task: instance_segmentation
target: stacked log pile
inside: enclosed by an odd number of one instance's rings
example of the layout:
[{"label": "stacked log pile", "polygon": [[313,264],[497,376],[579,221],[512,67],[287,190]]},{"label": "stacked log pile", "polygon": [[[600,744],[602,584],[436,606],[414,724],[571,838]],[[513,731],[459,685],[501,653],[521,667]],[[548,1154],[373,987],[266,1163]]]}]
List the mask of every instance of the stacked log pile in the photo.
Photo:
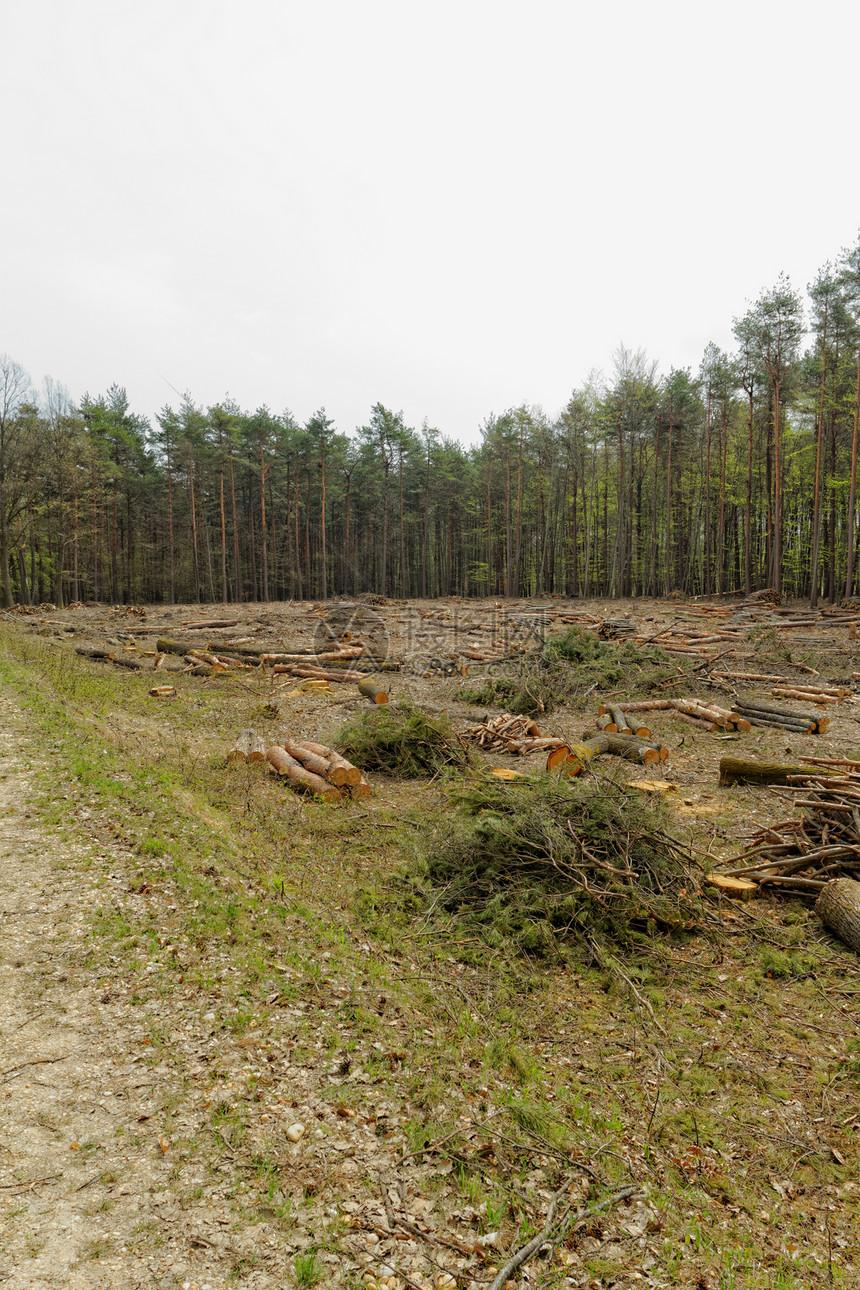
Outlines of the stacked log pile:
[{"label": "stacked log pile", "polygon": [[717,705],[694,698],[689,699],[676,698],[669,700],[650,700],[634,703],[623,703],[619,705],[601,705],[599,709],[600,718],[608,713],[613,719],[616,729],[622,729],[619,720],[623,721],[628,731],[636,732],[639,713],[647,711],[670,710],[676,715],[689,722],[710,730],[748,732],[751,727],[750,721],[736,711],[723,708]]},{"label": "stacked log pile", "polygon": [[362,799],[370,795],[371,789],[361,770],[329,747],[315,742],[294,739],[288,732],[281,731],[271,744],[252,729],[241,732],[228,756],[228,761],[239,762],[265,761],[278,774],[286,779],[292,788],[328,803],[337,803],[345,798]]},{"label": "stacked log pile", "polygon": [[[828,716],[803,712],[755,699],[736,699],[731,710],[697,698],[673,698],[615,705],[600,705],[599,712],[601,718],[608,713],[616,729],[622,729],[615,712],[631,731],[635,729],[639,713],[654,710],[671,710],[683,720],[711,731],[748,732],[752,726],[764,726],[804,734],[825,734],[829,724]],[[817,703],[839,702],[851,693],[840,687],[776,687],[773,693],[779,697],[804,698]]]},{"label": "stacked log pile", "polygon": [[636,637],[636,626],[630,619],[603,619],[597,627],[597,635],[600,639],[609,640],[632,639]]},{"label": "stacked log pile", "polygon": [[825,734],[829,724],[829,717],[808,713],[799,713],[792,709],[773,704],[762,703],[754,700],[737,700],[735,704],[736,710],[754,726],[764,726],[806,735]]}]

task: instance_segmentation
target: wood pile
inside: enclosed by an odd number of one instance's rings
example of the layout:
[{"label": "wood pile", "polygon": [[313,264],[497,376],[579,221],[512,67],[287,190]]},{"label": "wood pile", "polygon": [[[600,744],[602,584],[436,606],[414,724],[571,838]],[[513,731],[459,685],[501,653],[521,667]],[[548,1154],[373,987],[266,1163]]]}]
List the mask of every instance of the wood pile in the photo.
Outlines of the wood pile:
[{"label": "wood pile", "polygon": [[[736,879],[756,886],[816,900],[834,879],[857,879],[860,875],[860,763],[833,761],[831,769],[786,769],[786,780],[801,792],[793,804],[804,811],[803,817],[784,820],[759,830],[752,837],[752,845],[731,867],[709,875],[709,879]],[[846,772],[845,765],[853,765],[854,769]]]},{"label": "wood pile", "polygon": [[687,721],[712,731],[717,730],[747,732],[751,727],[750,721],[739,712],[723,708],[712,703],[696,699],[675,698],[670,700],[651,700],[634,703],[623,703],[619,705],[600,705],[599,716],[617,711],[629,730],[633,730],[638,717],[634,715],[632,723],[629,719],[630,715],[653,710],[673,711],[676,715]]},{"label": "wood pile", "polygon": [[564,746],[564,739],[543,736],[537,722],[526,716],[503,713],[498,716],[465,728],[462,733],[465,737],[475,740],[481,748],[491,751],[506,752],[518,755],[524,755]]},{"label": "wood pile", "polygon": [[252,729],[241,732],[228,756],[228,761],[239,762],[266,761],[275,773],[285,778],[294,789],[331,804],[346,798],[362,799],[370,795],[371,789],[359,768],[325,745],[292,738],[288,732],[280,732],[274,742],[270,743]]},{"label": "wood pile", "polygon": [[597,628],[597,637],[603,640],[616,640],[636,637],[636,626],[630,619],[602,619]]},{"label": "wood pile", "polygon": [[808,713],[799,713],[794,710],[774,704],[769,704],[751,700],[736,700],[735,705],[736,710],[753,725],[764,726],[804,734],[825,734],[829,724],[829,717]]}]

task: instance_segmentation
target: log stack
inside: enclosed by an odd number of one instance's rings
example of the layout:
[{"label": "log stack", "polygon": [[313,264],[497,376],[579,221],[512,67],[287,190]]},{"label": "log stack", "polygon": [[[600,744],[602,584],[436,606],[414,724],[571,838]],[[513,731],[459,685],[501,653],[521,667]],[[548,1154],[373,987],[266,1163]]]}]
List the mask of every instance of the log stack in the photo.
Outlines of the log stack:
[{"label": "log stack", "polygon": [[[318,743],[294,739],[286,732],[282,731],[278,735],[274,749],[270,747],[266,757],[280,774],[285,774],[294,787],[304,788],[327,802],[336,801],[344,797],[361,799],[370,795],[371,790],[360,769],[328,747]],[[297,775],[294,768],[286,767],[280,757],[271,757],[274,750],[277,754],[281,750],[304,773]]]},{"label": "log stack", "polygon": [[597,628],[597,636],[604,640],[617,640],[636,637],[636,626],[630,619],[602,619]]},{"label": "log stack", "polygon": [[765,726],[794,733],[807,734],[825,734],[829,724],[829,717],[808,713],[799,713],[792,709],[773,704],[762,703],[756,700],[736,700],[735,709],[754,726]]},{"label": "log stack", "polygon": [[[739,712],[694,698],[688,699],[677,698],[670,700],[653,700],[615,705],[601,705],[599,709],[600,718],[609,713],[616,729],[621,730],[621,721],[629,731],[649,737],[650,733],[645,726],[637,728],[637,715],[645,711],[672,711],[685,720],[709,730],[748,732],[751,727],[750,721]],[[603,726],[607,731],[611,726]]]},{"label": "log stack", "polygon": [[328,746],[309,741],[295,739],[286,731],[280,731],[271,744],[251,728],[241,733],[227,756],[229,761],[238,762],[265,761],[278,774],[287,780],[293,789],[330,804],[334,804],[346,798],[360,800],[369,796],[372,791],[361,770]]}]

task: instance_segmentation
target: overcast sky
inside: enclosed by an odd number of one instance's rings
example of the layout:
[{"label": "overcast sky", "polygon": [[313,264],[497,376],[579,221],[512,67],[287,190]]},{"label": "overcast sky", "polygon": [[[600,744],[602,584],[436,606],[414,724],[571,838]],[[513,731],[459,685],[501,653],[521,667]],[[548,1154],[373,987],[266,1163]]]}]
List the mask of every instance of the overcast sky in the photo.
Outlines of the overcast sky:
[{"label": "overcast sky", "polygon": [[328,0],[3,0],[0,105],[2,112],[0,346],[39,380],[48,373],[78,397],[124,384],[134,409],[151,417],[184,390],[206,406],[230,393],[242,407],[289,408],[303,421],[323,403],[341,431],[365,422],[376,401],[469,442],[486,416],[526,400],[556,414],[593,368],[608,368],[618,343],[644,350],[662,366],[697,366],[707,341],[730,347],[732,319],[784,270],[803,289],[823,262],[856,241],[860,224],[856,55],[860,10],[842,3],[636,2]]}]

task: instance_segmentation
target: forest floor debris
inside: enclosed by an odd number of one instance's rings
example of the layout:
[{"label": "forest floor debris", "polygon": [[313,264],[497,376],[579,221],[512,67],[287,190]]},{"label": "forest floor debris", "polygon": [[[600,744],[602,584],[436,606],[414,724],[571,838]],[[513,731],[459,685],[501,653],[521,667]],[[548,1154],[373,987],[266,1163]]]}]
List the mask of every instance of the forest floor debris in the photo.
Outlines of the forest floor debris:
[{"label": "forest floor debris", "polygon": [[[283,726],[329,747],[352,715],[376,715],[350,684],[292,694],[259,668],[170,675],[178,694],[164,705],[149,699],[153,671],[106,668],[74,654],[75,643],[103,647],[110,636],[144,658],[152,643],[138,620],[95,606],[4,619],[3,672],[27,709],[17,726],[7,713],[9,771],[35,761],[40,814],[74,844],[53,884],[32,882],[55,857],[34,822],[10,817],[14,863],[29,866],[11,901],[4,977],[16,990],[32,970],[31,1016],[4,1014],[4,1034],[30,1020],[26,1045],[6,1063],[65,1054],[41,1045],[84,1017],[83,1095],[54,1084],[60,1119],[41,1126],[47,1083],[66,1063],[11,1073],[0,1136],[6,1235],[14,1272],[55,1274],[52,1214],[81,1218],[65,1235],[70,1287],[292,1286],[433,1285],[448,1277],[461,1289],[487,1285],[548,1222],[555,1194],[585,1216],[551,1250],[514,1273],[523,1285],[753,1290],[858,1281],[858,1246],[857,957],[824,931],[806,903],[783,897],[705,906],[721,925],[674,938],[658,931],[620,953],[599,941],[592,962],[495,950],[449,908],[397,910],[391,887],[421,847],[442,846],[452,821],[446,777],[388,778],[373,799],[321,811],[251,765],[224,770],[225,749],[250,725],[270,742]],[[784,798],[743,785],[718,789],[717,764],[733,741],[769,760],[795,759],[808,743],[790,730],[706,731],[669,712],[659,718],[677,788],[667,796],[671,828],[708,869],[738,853],[738,838],[785,816]],[[567,617],[631,617],[644,639],[694,608],[683,602],[509,604],[449,602],[376,605],[394,662],[416,649],[455,659],[462,641],[527,633],[533,662]],[[627,639],[606,648],[634,652],[622,682],[600,675],[556,706],[552,729],[573,740],[600,700],[675,693],[729,705],[715,643],[710,661],[655,654]],[[737,643],[751,671],[849,686],[860,655],[842,622],[822,621],[802,636],[827,632],[837,646],[794,645],[792,629]],[[233,635],[272,650],[313,647],[325,605],[241,606]],[[454,734],[475,719],[474,707],[456,698],[460,675],[391,673],[392,708],[404,699],[434,719],[444,708]],[[815,745],[822,757],[858,757],[858,725],[849,704],[830,705],[831,726]],[[168,637],[179,621],[201,621],[200,606],[148,606],[146,623]],[[475,750],[473,757],[526,768],[527,758]],[[645,784],[649,770],[623,765],[624,783]],[[87,1137],[88,1099],[106,1108]],[[492,675],[518,664],[472,661]],[[610,794],[617,781],[603,766],[595,776]],[[117,1041],[110,1069],[98,1046]],[[25,1154],[36,1133],[45,1157]],[[135,1071],[150,1081],[135,1093]]]}]

